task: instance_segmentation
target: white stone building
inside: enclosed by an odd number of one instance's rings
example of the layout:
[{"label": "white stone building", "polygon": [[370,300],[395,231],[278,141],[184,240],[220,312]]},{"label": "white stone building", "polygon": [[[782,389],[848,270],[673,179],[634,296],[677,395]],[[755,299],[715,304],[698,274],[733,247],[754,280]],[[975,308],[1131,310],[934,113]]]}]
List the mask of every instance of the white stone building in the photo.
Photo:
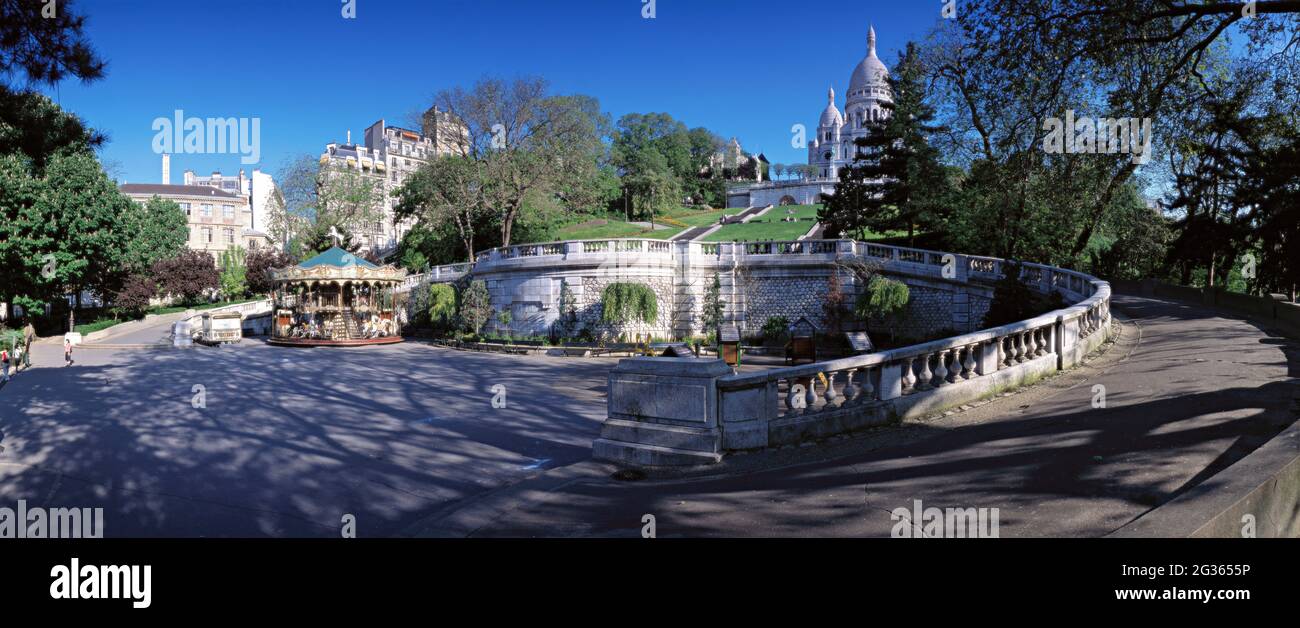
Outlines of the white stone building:
[{"label": "white stone building", "polygon": [[727,205],[734,208],[780,204],[809,204],[822,202],[825,194],[832,193],[840,171],[853,163],[856,149],[854,141],[869,134],[869,123],[886,119],[890,113],[885,105],[892,102],[892,91],[888,82],[890,72],[876,54],[876,36],[873,27],[869,27],[866,56],[854,67],[850,77],[842,114],[836,103],[836,95],[833,87],[828,90],[828,103],[820,115],[816,132],[807,145],[807,161],[818,169],[813,178],[796,181],[772,181],[729,190]]},{"label": "white stone building", "polygon": [[839,170],[851,164],[855,155],[855,140],[868,135],[870,123],[885,120],[889,111],[884,105],[892,102],[892,92],[888,82],[889,71],[876,55],[876,36],[873,27],[869,27],[867,56],[858,63],[850,76],[843,115],[836,106],[834,88],[828,89],[828,104],[820,116],[816,135],[808,145],[808,163],[820,167],[820,177],[837,180]]},{"label": "white stone building", "polygon": [[197,177],[190,171],[185,172],[183,185],[170,184],[170,155],[164,154],[162,158],[162,182],[158,184],[136,183],[124,183],[118,188],[125,195],[141,205],[156,196],[177,203],[187,220],[187,248],[212,255],[215,265],[225,250],[236,247],[250,250],[268,245],[268,238],[263,230],[257,228],[259,216],[264,214],[264,206],[258,209],[253,202],[259,192],[269,194],[263,190],[275,186],[270,176],[254,170],[254,179],[247,178],[242,169],[237,177],[223,177],[219,171],[208,177]]}]

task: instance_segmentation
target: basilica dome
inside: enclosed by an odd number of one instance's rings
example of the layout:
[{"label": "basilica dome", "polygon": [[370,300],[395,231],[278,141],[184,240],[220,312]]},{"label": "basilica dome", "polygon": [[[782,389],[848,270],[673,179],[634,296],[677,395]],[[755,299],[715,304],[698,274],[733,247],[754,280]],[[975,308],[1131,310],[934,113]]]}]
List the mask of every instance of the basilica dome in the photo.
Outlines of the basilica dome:
[{"label": "basilica dome", "polygon": [[832,87],[828,93],[828,104],[820,118],[819,126],[825,128],[838,127],[843,125],[843,119],[834,102],[834,91]]},{"label": "basilica dome", "polygon": [[884,63],[880,61],[876,54],[876,39],[874,28],[870,28],[868,36],[868,55],[853,70],[848,87],[847,98],[851,101],[879,98],[888,100],[890,96],[890,90],[887,80],[889,76],[888,70]]}]

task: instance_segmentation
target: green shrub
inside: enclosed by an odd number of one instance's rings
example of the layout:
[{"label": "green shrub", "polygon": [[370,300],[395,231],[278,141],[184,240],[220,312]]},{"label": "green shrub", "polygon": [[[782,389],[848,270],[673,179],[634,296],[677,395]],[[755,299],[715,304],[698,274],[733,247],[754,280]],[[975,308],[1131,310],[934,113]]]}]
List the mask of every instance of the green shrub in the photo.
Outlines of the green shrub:
[{"label": "green shrub", "polygon": [[774,316],[767,319],[762,328],[763,337],[768,340],[774,340],[778,341],[784,338],[788,332],[789,322],[785,316]]}]

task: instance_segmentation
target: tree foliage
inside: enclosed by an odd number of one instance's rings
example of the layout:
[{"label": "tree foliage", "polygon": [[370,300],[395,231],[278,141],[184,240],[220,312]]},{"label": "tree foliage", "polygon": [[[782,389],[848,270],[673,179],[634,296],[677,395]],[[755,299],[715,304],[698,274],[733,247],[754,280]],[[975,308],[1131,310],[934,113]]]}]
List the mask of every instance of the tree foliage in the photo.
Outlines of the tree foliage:
[{"label": "tree foliage", "polygon": [[910,300],[910,288],[903,282],[876,275],[870,281],[856,299],[854,306],[854,314],[860,319],[890,324],[891,336],[894,332],[897,315],[904,312]]},{"label": "tree foliage", "polygon": [[622,324],[638,321],[654,324],[658,317],[657,297],[650,287],[640,283],[630,282],[615,282],[606,285],[601,294],[602,313],[601,318],[602,322],[612,324]]},{"label": "tree foliage", "polygon": [[245,260],[247,285],[248,291],[254,294],[268,294],[275,288],[269,271],[285,268],[294,264],[294,260],[282,250],[272,247],[259,247],[248,252]]},{"label": "tree foliage", "polygon": [[718,333],[724,320],[725,304],[721,297],[721,285],[719,273],[714,273],[710,281],[706,286],[702,305],[701,320],[704,330],[709,333]]},{"label": "tree foliage", "polygon": [[510,245],[514,228],[530,197],[535,195],[552,196],[582,189],[577,184],[593,176],[605,148],[601,141],[608,123],[596,100],[588,96],[551,94],[548,83],[540,77],[525,77],[507,80],[485,76],[468,89],[457,87],[441,91],[434,98],[434,105],[463,127],[465,135],[458,149],[474,166],[469,172],[483,209],[497,219],[502,245]]},{"label": "tree foliage", "polygon": [[221,290],[227,299],[235,299],[242,298],[248,290],[247,278],[246,253],[242,247],[236,246],[223,251],[220,258],[220,278]]},{"label": "tree foliage", "polygon": [[160,294],[171,296],[178,299],[183,303],[191,304],[201,302],[207,295],[221,288],[221,277],[212,257],[207,253],[191,250],[187,250],[174,257],[156,262],[152,269],[152,276],[156,278]]},{"label": "tree foliage", "polygon": [[426,300],[427,304],[426,315],[430,323],[436,331],[441,332],[449,331],[454,327],[457,313],[456,306],[456,292],[451,284],[430,284],[427,293]]},{"label": "tree foliage", "polygon": [[461,296],[459,318],[463,330],[472,334],[479,333],[492,315],[493,310],[488,290],[484,281],[480,280],[472,280]]},{"label": "tree foliage", "polygon": [[136,318],[142,316],[149,307],[153,298],[157,296],[157,285],[153,279],[145,275],[136,274],[127,278],[122,287],[111,299],[115,311],[120,315],[130,318]]}]

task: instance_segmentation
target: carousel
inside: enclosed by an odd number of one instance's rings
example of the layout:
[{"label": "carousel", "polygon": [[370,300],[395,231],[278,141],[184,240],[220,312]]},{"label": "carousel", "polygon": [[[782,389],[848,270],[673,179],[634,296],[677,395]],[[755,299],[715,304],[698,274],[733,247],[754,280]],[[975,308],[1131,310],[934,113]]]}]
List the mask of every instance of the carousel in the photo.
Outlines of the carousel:
[{"label": "carousel", "polygon": [[295,346],[352,346],[401,342],[398,297],[396,290],[406,276],[406,271],[389,265],[377,266],[336,246],[298,265],[271,271],[274,290],[274,320],[270,344]]}]

